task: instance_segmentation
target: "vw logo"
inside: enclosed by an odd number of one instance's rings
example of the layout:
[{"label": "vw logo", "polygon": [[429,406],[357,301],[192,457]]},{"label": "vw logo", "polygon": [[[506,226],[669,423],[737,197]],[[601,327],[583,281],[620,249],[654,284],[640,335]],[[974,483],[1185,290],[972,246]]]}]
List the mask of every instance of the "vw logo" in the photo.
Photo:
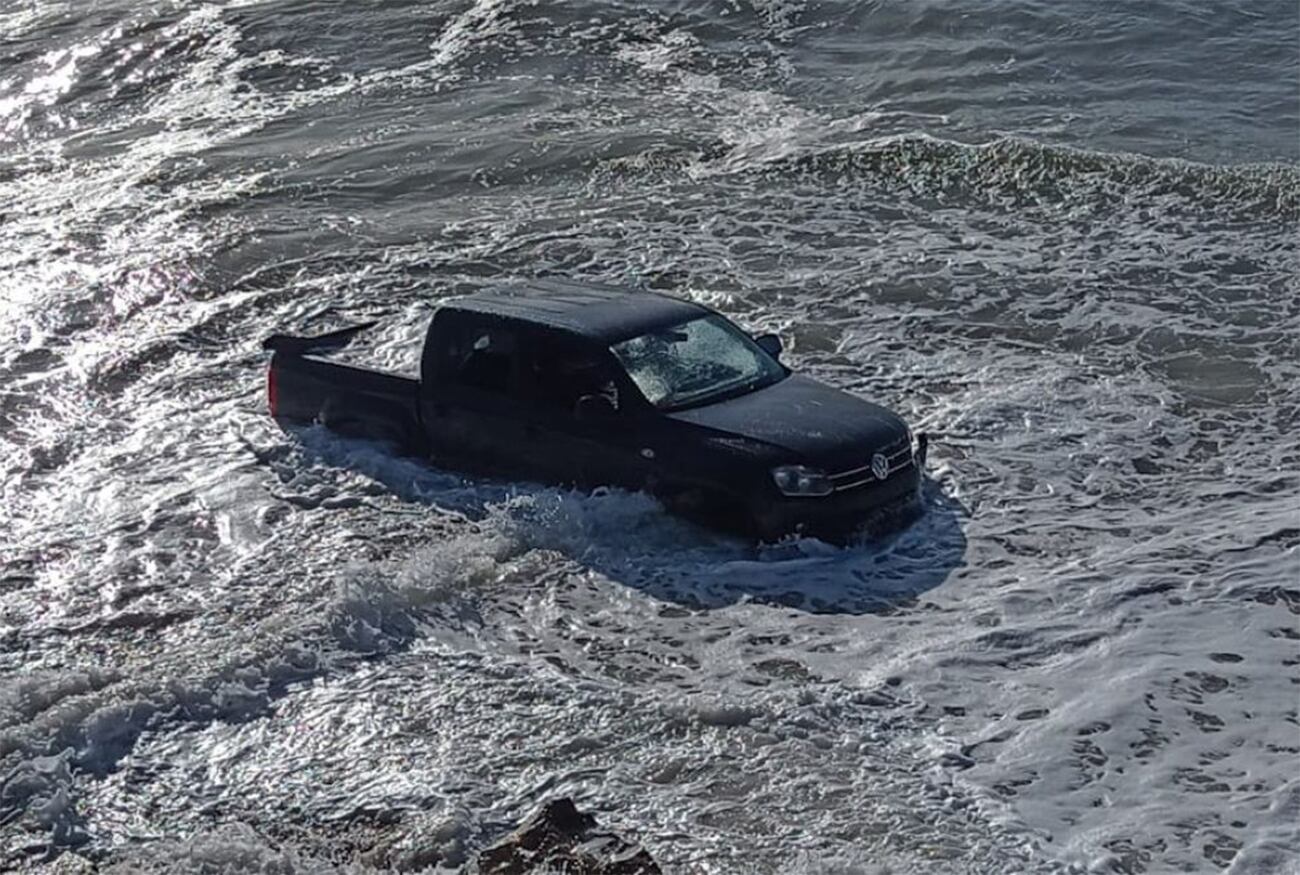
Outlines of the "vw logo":
[{"label": "vw logo", "polygon": [[888,458],[883,453],[877,453],[872,456],[870,464],[872,472],[877,479],[882,480],[886,480],[890,472],[890,467]]}]

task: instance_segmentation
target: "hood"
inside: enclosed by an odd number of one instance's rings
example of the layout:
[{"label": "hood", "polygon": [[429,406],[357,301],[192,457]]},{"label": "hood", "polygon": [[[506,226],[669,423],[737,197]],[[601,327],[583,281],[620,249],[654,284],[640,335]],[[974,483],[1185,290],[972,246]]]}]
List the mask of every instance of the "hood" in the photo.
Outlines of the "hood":
[{"label": "hood", "polygon": [[791,375],[782,381],[757,391],[709,405],[668,413],[672,419],[704,428],[761,442],[784,451],[792,462],[803,462],[834,470],[861,465],[871,454],[906,439],[906,427],[902,419],[888,409],[800,375]]}]

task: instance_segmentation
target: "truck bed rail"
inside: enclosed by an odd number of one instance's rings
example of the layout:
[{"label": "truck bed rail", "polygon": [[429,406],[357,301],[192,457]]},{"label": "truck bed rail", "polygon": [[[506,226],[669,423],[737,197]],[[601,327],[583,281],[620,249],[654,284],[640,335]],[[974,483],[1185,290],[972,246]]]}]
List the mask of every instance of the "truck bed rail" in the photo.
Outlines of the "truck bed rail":
[{"label": "truck bed rail", "polygon": [[378,322],[372,321],[347,327],[324,334],[312,336],[298,336],[278,333],[265,338],[262,343],[262,349],[291,355],[305,355],[339,350],[347,346],[356,335],[375,326]]}]

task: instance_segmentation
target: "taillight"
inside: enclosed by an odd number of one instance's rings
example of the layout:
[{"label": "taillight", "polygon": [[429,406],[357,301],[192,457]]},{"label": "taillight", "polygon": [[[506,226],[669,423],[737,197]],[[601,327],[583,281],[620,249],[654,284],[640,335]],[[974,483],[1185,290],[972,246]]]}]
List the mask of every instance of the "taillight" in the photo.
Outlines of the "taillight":
[{"label": "taillight", "polygon": [[272,417],[278,416],[278,394],[276,370],[273,363],[268,367],[267,376],[267,396],[269,411]]}]

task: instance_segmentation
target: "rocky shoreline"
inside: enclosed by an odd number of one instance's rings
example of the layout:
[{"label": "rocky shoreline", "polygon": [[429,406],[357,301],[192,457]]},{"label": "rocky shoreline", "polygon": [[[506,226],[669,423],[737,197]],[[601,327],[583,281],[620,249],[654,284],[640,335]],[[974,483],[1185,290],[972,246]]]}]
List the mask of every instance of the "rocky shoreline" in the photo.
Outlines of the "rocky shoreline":
[{"label": "rocky shoreline", "polygon": [[447,843],[439,834],[424,834],[418,829],[408,832],[398,844],[377,847],[363,855],[363,861],[378,872],[419,872],[435,867],[444,872],[459,866],[459,875],[618,875],[661,875],[663,871],[646,849],[613,832],[601,829],[593,815],[580,811],[571,798],[559,798],[546,803],[506,836],[471,857],[458,842]]},{"label": "rocky shoreline", "polygon": [[549,802],[504,839],[481,852],[467,871],[479,875],[525,875],[558,870],[573,875],[661,875],[662,871],[648,851],[616,834],[599,829],[594,816],[579,811],[571,799],[563,798]]},{"label": "rocky shoreline", "polygon": [[436,872],[469,875],[662,875],[663,869],[644,847],[600,826],[593,815],[580,811],[571,798],[551,799],[507,835],[476,853],[468,852],[459,838],[451,841],[435,827],[407,829],[400,838],[370,842],[353,840],[334,847],[332,852],[312,852],[286,834],[271,837],[242,824],[231,824],[214,832],[181,840],[124,849],[98,861],[74,852],[40,859],[38,854],[17,866],[18,871],[50,872],[59,875],[88,875],[94,871],[115,875],[168,872],[241,873],[250,871],[284,873],[352,872],[403,873]]}]

